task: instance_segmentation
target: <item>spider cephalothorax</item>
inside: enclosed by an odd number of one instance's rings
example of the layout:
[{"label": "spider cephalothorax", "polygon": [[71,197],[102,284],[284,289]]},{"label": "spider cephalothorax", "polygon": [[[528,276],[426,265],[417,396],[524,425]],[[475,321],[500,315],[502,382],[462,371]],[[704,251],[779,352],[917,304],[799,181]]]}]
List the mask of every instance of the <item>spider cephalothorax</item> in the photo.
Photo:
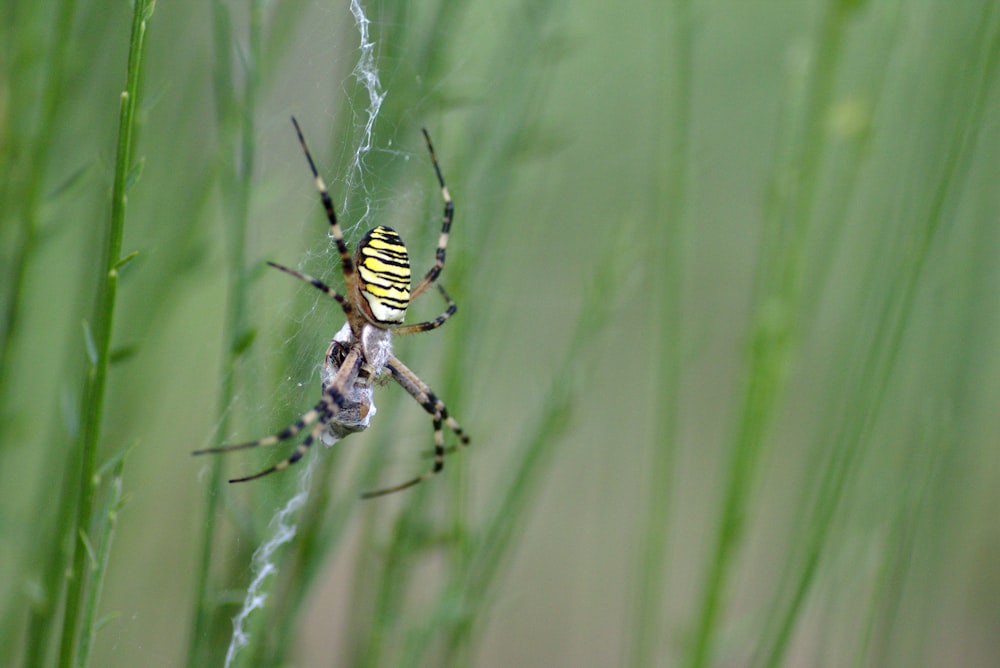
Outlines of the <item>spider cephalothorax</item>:
[{"label": "spider cephalothorax", "polygon": [[432,416],[434,432],[434,456],[432,469],[401,484],[364,494],[366,498],[406,489],[436,474],[443,468],[445,452],[443,424],[447,424],[464,446],[469,440],[457,422],[449,416],[446,407],[423,381],[392,354],[392,336],[427,331],[437,328],[455,313],[456,306],[442,286],[437,286],[447,304],[446,310],[433,320],[410,325],[402,324],[409,304],[435,282],[445,263],[446,250],[454,209],[428,133],[423,131],[444,202],[444,214],[434,265],[412,290],[408,251],[399,235],[389,227],[377,226],[366,233],[352,256],[345,241],[326,187],[318,172],[297,122],[293,117],[292,122],[314,177],[340,258],[344,276],[346,297],[316,278],[272,262],[271,266],[309,283],[335,300],[344,311],[347,321],[333,338],[325,358],[321,374],[321,399],[315,406],[281,432],[252,442],[206,449],[195,453],[221,452],[280,443],[291,438],[311,426],[309,433],[288,458],[259,473],[229,481],[241,482],[255,479],[286,468],[299,460],[317,438],[329,445],[349,434],[366,428],[375,412],[371,384],[387,374],[400,385]]}]

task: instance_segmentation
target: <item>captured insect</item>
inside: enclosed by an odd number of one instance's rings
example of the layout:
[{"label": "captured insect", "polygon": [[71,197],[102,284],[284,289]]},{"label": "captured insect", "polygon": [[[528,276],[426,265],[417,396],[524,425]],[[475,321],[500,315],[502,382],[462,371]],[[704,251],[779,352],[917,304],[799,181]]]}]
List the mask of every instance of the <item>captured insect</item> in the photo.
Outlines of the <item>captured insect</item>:
[{"label": "captured insect", "polygon": [[[352,256],[345,240],[326,186],[317,169],[298,123],[293,116],[292,122],[314,178],[340,258],[345,284],[343,295],[316,278],[273,262],[268,265],[308,283],[337,302],[346,316],[346,323],[330,342],[321,373],[321,397],[318,403],[282,431],[251,442],[198,450],[194,454],[217,453],[277,444],[289,440],[311,426],[309,433],[288,458],[257,474],[230,480],[231,483],[253,480],[287,468],[301,459],[318,437],[328,445],[350,433],[366,429],[375,411],[372,395],[372,384],[388,376],[397,382],[432,416],[434,448],[432,467],[422,474],[399,484],[363,494],[361,498],[371,498],[407,489],[435,475],[443,469],[446,452],[443,429],[445,423],[457,437],[461,447],[469,443],[469,438],[426,383],[391,353],[392,336],[430,331],[441,326],[456,312],[456,304],[441,285],[435,283],[444,266],[454,208],[427,129],[422,130],[444,202],[443,220],[433,265],[412,290],[408,251],[398,233],[386,226],[376,226],[365,233]],[[408,305],[435,284],[447,304],[446,310],[434,320],[408,325],[403,324]]]}]

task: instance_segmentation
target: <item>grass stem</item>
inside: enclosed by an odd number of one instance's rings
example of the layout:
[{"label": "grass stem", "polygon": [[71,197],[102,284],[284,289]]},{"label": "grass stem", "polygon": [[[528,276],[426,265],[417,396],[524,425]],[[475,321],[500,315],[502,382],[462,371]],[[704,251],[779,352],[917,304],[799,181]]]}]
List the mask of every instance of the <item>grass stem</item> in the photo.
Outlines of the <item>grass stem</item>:
[{"label": "grass stem", "polygon": [[121,95],[119,124],[110,219],[107,228],[91,328],[96,356],[88,371],[82,407],[83,424],[78,445],[81,453],[77,507],[78,511],[75,522],[71,576],[68,584],[58,664],[63,668],[85,664],[86,658],[79,655],[81,634],[91,634],[93,629],[80,629],[80,617],[83,612],[84,595],[88,588],[95,586],[93,569],[87,568],[88,556],[84,541],[98,525],[93,511],[100,481],[96,475],[96,462],[104,404],[119,273],[123,263],[121,255],[129,177],[133,168],[133,141],[135,130],[135,113],[139,92],[145,45],[146,27],[153,10],[152,0],[136,0],[133,10],[125,88]]},{"label": "grass stem", "polygon": [[[256,0],[251,1],[248,55],[244,61],[246,69],[242,101],[238,98],[236,78],[230,67],[231,54],[236,47],[228,4],[220,0],[213,3],[213,27],[216,48],[214,78],[216,122],[220,137],[220,184],[226,224],[227,254],[227,297],[224,328],[222,364],[217,402],[218,418],[216,445],[221,445],[229,434],[230,408],[234,394],[239,362],[251,337],[246,331],[246,230],[248,221],[255,150],[255,129],[254,120],[259,79],[257,69],[260,47],[262,3]],[[188,649],[187,665],[191,668],[205,665],[215,604],[210,584],[217,526],[218,500],[224,485],[222,458],[213,458],[205,492],[205,507],[196,580],[196,603]]]},{"label": "grass stem", "polygon": [[629,637],[629,664],[638,667],[651,665],[664,635],[663,608],[667,567],[666,556],[677,443],[682,351],[683,346],[681,306],[686,238],[684,227],[688,201],[693,58],[693,31],[690,2],[686,0],[658,4],[659,12],[651,25],[658,34],[665,30],[669,38],[656,40],[664,54],[657,61],[671,64],[657,82],[659,110],[650,117],[658,120],[669,118],[668,134],[653,128],[654,143],[651,191],[658,238],[650,247],[653,253],[647,264],[653,275],[651,284],[659,287],[660,298],[652,319],[659,365],[654,391],[656,421],[651,442],[648,490],[636,578],[632,595],[634,608]]},{"label": "grass stem", "polygon": [[767,430],[782,394],[800,328],[801,278],[806,259],[805,246],[814,209],[820,167],[825,150],[824,123],[836,80],[846,20],[853,3],[829,0],[822,10],[805,100],[802,137],[786,171],[793,176],[786,192],[766,214],[763,251],[758,260],[759,271],[756,286],[754,320],[751,326],[747,375],[726,480],[723,503],[700,600],[690,664],[694,668],[710,665],[720,625],[719,618],[737,552],[741,547],[758,466]]}]

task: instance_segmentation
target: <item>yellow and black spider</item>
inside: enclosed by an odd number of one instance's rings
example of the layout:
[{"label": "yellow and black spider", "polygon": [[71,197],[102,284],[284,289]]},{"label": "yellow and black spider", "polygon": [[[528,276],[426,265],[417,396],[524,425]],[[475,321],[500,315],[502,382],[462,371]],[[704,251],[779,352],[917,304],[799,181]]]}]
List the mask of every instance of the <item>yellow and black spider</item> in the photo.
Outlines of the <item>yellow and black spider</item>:
[{"label": "yellow and black spider", "polygon": [[447,310],[433,320],[410,325],[402,325],[408,305],[435,282],[444,266],[448,239],[454,208],[427,130],[423,132],[444,201],[443,221],[434,264],[412,291],[408,252],[399,235],[389,227],[377,226],[365,233],[353,257],[345,241],[329,194],[310,153],[298,123],[293,116],[292,122],[314,177],[340,258],[345,281],[345,296],[318,279],[272,262],[271,266],[309,283],[336,301],[344,311],[347,322],[333,339],[327,353],[322,373],[322,397],[316,405],[279,433],[248,443],[198,450],[195,454],[215,453],[276,444],[288,440],[312,425],[309,434],[288,458],[259,473],[228,482],[243,482],[259,478],[286,468],[299,460],[318,437],[329,444],[349,433],[365,429],[375,411],[371,399],[371,385],[387,373],[415,399],[433,418],[434,457],[432,467],[421,475],[400,484],[364,494],[363,498],[374,497],[410,488],[443,470],[445,449],[442,425],[447,424],[464,446],[469,440],[458,423],[450,417],[444,404],[421,379],[391,353],[392,335],[429,331],[439,327],[456,312],[456,306],[442,286],[437,286],[447,303]]}]

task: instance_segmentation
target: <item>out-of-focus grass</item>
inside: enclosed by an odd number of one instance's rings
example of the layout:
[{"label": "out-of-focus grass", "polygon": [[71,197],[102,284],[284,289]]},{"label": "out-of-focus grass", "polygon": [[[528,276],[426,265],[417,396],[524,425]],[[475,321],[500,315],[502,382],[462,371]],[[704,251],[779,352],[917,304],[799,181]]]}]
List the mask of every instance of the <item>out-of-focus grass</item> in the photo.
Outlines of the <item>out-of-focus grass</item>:
[{"label": "out-of-focus grass", "polygon": [[[56,526],[54,546],[68,536],[72,546],[67,564],[64,611],[61,627],[53,626],[49,633],[61,632],[58,664],[63,667],[88,664],[96,626],[96,608],[108,564],[112,530],[121,501],[122,466],[117,464],[110,491],[104,491],[98,467],[98,454],[104,418],[108,370],[113,359],[112,335],[119,280],[124,269],[135,259],[137,251],[122,255],[128,190],[140,174],[142,162],[135,159],[136,118],[145,53],[147,23],[152,13],[152,3],[148,0],[134,3],[128,50],[125,85],[121,95],[109,221],[101,240],[102,251],[96,282],[97,287],[92,314],[83,324],[89,363],[81,392],[81,429],[75,447],[80,469],[70,468],[64,486],[71,487],[71,477],[77,476],[76,495],[63,501],[76,508],[76,517]],[[55,597],[60,589],[58,581],[45,582],[47,596]],[[104,511],[96,510],[101,493],[110,495]],[[39,639],[30,643],[34,646],[45,644]]]},{"label": "out-of-focus grass", "polygon": [[[111,361],[124,355],[111,347],[119,277],[137,253],[122,254],[127,194],[142,168],[134,156],[135,119],[145,52],[146,24],[153,10],[149,2],[135,2],[129,36],[125,84],[121,92],[109,214],[105,225],[98,226],[101,252],[89,268],[96,287],[92,308],[83,321],[82,334],[87,358],[82,381],[75,388],[78,394],[80,423],[67,464],[53,480],[63,495],[57,495],[58,511],[52,528],[41,524],[38,543],[32,550],[42,567],[32,573],[35,599],[26,621],[24,660],[25,665],[44,665],[50,652],[50,642],[59,649],[55,659],[60,666],[88,665],[97,625],[97,609],[110,554],[114,524],[122,502],[122,453],[115,456],[114,472],[109,486],[98,463],[98,448],[104,419],[107,378]],[[34,257],[39,229],[39,194],[52,141],[49,127],[39,125],[30,147],[38,153],[22,174],[26,182],[17,199],[21,238],[12,255],[0,354],[7,373],[12,365],[10,357],[25,301],[25,274]],[[62,3],[54,41],[49,45],[45,91],[41,99],[42,123],[53,123],[57,116],[55,99],[62,93],[67,77],[66,51],[74,3]],[[24,596],[11,596],[5,616],[11,628],[4,631],[12,636],[19,606],[24,604]],[[24,43],[17,40],[12,51],[23,66],[27,56]],[[10,398],[12,385],[1,387],[3,400]],[[61,620],[55,601],[64,594]],[[50,456],[59,457],[59,451],[50,447]]]},{"label": "out-of-focus grass", "polygon": [[775,411],[779,408],[807,312],[804,275],[808,266],[816,266],[807,255],[806,243],[814,234],[821,166],[830,147],[826,124],[843,58],[843,42],[855,5],[848,2],[824,2],[820,11],[815,38],[809,42],[809,59],[797,115],[790,113],[789,124],[779,130],[778,143],[788,147],[787,156],[778,155],[770,178],[771,186],[763,213],[758,262],[755,272],[748,338],[746,369],[726,475],[721,514],[716,525],[717,535],[709,557],[690,662],[695,667],[709,666],[720,629],[718,619],[737,553],[742,547],[757,473]]},{"label": "out-of-focus grass", "polygon": [[[347,5],[160,2],[149,28],[143,103],[134,111],[142,178],[131,179],[123,249],[140,251],[120,280],[97,463],[129,448],[113,542],[88,535],[96,565],[107,564],[105,583],[83,598],[85,627],[98,622],[91,665],[214,665],[221,661],[246,586],[251,553],[269,534],[268,521],[296,487],[298,468],[242,487],[220,481],[286,455],[285,449],[197,460],[190,450],[272,433],[316,401],[320,357],[342,315],[307,287],[263,269],[270,258],[338,283],[340,269],[289,115],[301,121],[353,245],[368,224],[390,224],[406,238],[417,273],[432,259],[442,206],[418,131],[429,127],[457,209],[443,281],[458,303],[458,313],[441,331],[398,340],[397,353],[433,387],[474,439],[469,449],[449,455],[444,474],[406,493],[362,503],[356,495],[422,469],[432,433],[426,414],[396,387],[377,388],[378,414],[369,431],[309,454],[318,458],[296,537],[279,553],[265,608],[252,614],[242,665],[611,665],[625,658],[633,665],[990,665],[997,649],[995,400],[1000,379],[998,344],[998,12],[993,3],[896,2],[581,4],[459,2],[366,5],[385,97],[359,183],[344,184],[369,99],[352,77],[359,38]],[[88,361],[79,322],[89,318],[114,167],[118,94],[128,53],[129,7],[97,12],[55,0],[2,10],[0,50],[0,223],[3,369],[0,384],[0,664],[51,665],[59,642],[70,534],[58,528],[77,514],[80,379]],[[414,304],[414,319],[437,315],[431,299]]]}]

